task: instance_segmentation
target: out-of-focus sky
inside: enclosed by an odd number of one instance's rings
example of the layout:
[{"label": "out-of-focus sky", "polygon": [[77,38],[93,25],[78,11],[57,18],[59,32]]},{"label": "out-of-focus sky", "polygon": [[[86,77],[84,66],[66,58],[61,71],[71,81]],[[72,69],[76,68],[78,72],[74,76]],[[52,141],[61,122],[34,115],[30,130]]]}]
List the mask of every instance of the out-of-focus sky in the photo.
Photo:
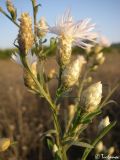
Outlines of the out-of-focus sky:
[{"label": "out-of-focus sky", "polygon": [[[54,0],[37,0],[37,2],[42,4],[42,6],[39,11],[38,17],[38,21],[42,15],[43,16],[47,19],[47,22],[51,25],[55,23],[56,18],[62,14],[66,9],[71,8],[71,11],[73,16],[75,20],[79,20],[87,17],[93,19],[91,20],[97,24],[96,26],[97,30],[97,31],[107,36],[110,41],[113,42],[120,42],[120,0],[58,0],[60,1]],[[16,26],[10,22],[7,18],[0,14],[0,48],[13,47],[13,42],[17,36],[17,34],[18,30]],[[22,12],[29,12],[32,16],[32,9],[31,5],[30,0],[13,0],[14,5],[18,8],[18,15],[19,17]],[[6,10],[5,5],[5,0],[0,0],[0,6],[4,9]]]}]

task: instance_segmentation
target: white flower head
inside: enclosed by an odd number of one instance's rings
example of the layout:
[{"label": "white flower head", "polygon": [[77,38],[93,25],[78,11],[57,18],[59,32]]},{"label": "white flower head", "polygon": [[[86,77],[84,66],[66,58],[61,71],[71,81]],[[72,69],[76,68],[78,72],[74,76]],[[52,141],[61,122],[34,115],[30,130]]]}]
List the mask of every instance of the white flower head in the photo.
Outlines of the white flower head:
[{"label": "white flower head", "polygon": [[85,106],[85,108],[87,112],[91,112],[95,110],[95,108],[96,110],[98,106],[101,101],[102,95],[102,86],[101,82],[98,82],[94,84],[89,87],[85,90],[84,90],[82,95],[81,98],[81,104],[84,108]]},{"label": "white flower head", "polygon": [[78,80],[82,67],[85,62],[86,64],[86,62],[83,56],[78,56],[73,62],[68,65],[67,65],[62,74],[62,78],[61,76],[62,80],[62,82],[65,87],[70,87],[74,85]]},{"label": "white flower head", "polygon": [[97,39],[97,34],[94,32],[91,31],[95,28],[95,24],[91,24],[91,20],[89,19],[87,19],[76,22],[73,21],[73,17],[71,15],[70,10],[67,10],[61,18],[57,20],[55,26],[51,27],[49,25],[48,30],[48,31],[57,35],[60,37],[65,36],[63,37],[67,37],[71,39],[72,37],[72,43],[83,48],[86,48],[90,46],[91,44],[88,42],[95,42],[96,37]]}]

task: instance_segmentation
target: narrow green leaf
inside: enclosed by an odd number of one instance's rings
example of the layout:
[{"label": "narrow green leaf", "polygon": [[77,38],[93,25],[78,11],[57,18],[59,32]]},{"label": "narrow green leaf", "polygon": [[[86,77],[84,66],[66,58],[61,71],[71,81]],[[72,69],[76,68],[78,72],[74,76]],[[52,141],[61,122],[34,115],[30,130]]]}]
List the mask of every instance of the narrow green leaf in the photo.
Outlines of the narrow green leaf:
[{"label": "narrow green leaf", "polygon": [[77,142],[73,142],[72,145],[79,146],[79,147],[83,147],[92,149],[95,148],[91,145],[85,142],[79,142],[75,141]]},{"label": "narrow green leaf", "polygon": [[[116,122],[114,122],[110,124],[102,130],[94,141],[93,141],[91,145],[95,147],[96,145],[107,133],[115,126]],[[89,148],[85,149],[84,153],[81,160],[86,160],[86,159],[88,155],[91,151],[92,149],[91,148],[87,149]]]},{"label": "narrow green leaf", "polygon": [[53,143],[52,140],[47,138],[47,142],[49,150],[52,151],[53,147]]}]

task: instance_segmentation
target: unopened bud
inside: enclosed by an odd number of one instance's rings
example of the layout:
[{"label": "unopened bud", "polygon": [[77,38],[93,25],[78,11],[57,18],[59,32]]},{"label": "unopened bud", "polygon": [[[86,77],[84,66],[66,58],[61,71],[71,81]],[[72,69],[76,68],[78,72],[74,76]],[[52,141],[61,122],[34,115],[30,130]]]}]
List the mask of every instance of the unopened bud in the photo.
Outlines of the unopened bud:
[{"label": "unopened bud", "polygon": [[102,141],[101,141],[96,145],[95,149],[96,153],[99,153],[105,150],[103,149],[105,148]]},{"label": "unopened bud", "polygon": [[99,132],[103,129],[110,124],[109,117],[107,116],[103,119],[102,120],[99,125],[98,128]]},{"label": "unopened bud", "polygon": [[113,155],[113,154],[115,151],[115,147],[113,146],[109,148],[108,151],[108,155]]},{"label": "unopened bud", "polygon": [[55,154],[58,150],[58,148],[56,144],[54,144],[53,147],[53,153]]},{"label": "unopened bud", "polygon": [[96,63],[98,63],[100,65],[104,63],[105,59],[104,54],[103,56],[103,52],[101,52],[97,54],[95,60],[96,58]]},{"label": "unopened bud", "polygon": [[68,118],[69,120],[72,119],[75,113],[75,105],[72,104],[68,106]]},{"label": "unopened bud", "polygon": [[80,75],[80,73],[82,69],[82,67],[85,62],[84,57],[82,56],[78,56],[78,58],[68,65],[64,70],[62,74],[62,78],[61,76],[62,80],[63,86],[67,88],[71,87],[77,82]]},{"label": "unopened bud", "polygon": [[50,70],[50,71],[48,75],[48,78],[52,79],[56,74],[56,73],[55,69],[54,69]]},{"label": "unopened bud", "polygon": [[84,109],[88,112],[92,112],[97,109],[97,108],[101,101],[102,95],[102,86],[101,82],[97,82],[99,83],[96,83],[87,88],[84,92],[83,90],[83,93],[81,97],[81,105],[86,108]]},{"label": "unopened bud", "polygon": [[11,143],[9,138],[0,138],[0,152],[2,152],[6,150],[7,150]]},{"label": "unopened bud", "polygon": [[[24,70],[24,80],[25,86],[26,86],[30,89],[36,89],[36,85],[33,79],[29,73],[28,71]],[[37,62],[35,62],[31,64],[31,69],[32,73],[36,78],[37,76]]]},{"label": "unopened bud", "polygon": [[92,81],[92,77],[88,77],[86,80],[86,83],[91,83]]},{"label": "unopened bud", "polygon": [[17,12],[14,6],[11,1],[12,0],[7,0],[6,3],[7,9],[9,13],[10,13],[13,20],[15,21],[17,16]]},{"label": "unopened bud", "polygon": [[72,46],[72,41],[73,41],[72,37],[66,36],[61,36],[58,40],[57,55],[57,61],[59,65],[63,68],[70,63],[71,58]]},{"label": "unopened bud", "polygon": [[48,27],[46,21],[44,17],[41,17],[41,18],[38,24],[37,25],[37,36],[41,38],[45,37],[47,32],[48,32]]},{"label": "unopened bud", "polygon": [[24,13],[21,15],[20,22],[20,28],[18,36],[18,41],[20,52],[23,54],[27,54],[28,52],[32,47],[34,40],[34,36],[32,30],[32,22],[31,18],[28,13]]}]

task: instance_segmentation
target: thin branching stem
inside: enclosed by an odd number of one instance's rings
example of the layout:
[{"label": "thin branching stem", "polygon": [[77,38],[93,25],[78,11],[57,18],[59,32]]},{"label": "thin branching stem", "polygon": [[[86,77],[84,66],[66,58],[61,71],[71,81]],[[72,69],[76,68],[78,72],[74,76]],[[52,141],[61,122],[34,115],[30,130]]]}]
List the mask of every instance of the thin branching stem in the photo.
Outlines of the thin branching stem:
[{"label": "thin branching stem", "polygon": [[19,27],[19,24],[10,17],[0,6],[0,12],[5,16],[18,27]]}]

